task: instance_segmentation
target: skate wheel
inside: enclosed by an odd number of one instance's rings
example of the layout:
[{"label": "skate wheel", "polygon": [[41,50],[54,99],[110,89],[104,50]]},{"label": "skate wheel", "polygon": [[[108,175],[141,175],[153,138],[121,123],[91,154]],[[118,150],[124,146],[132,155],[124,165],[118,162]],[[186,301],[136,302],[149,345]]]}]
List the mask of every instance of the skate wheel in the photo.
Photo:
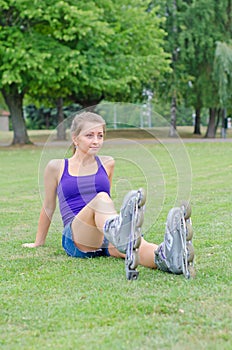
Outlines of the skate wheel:
[{"label": "skate wheel", "polygon": [[193,235],[193,228],[191,224],[192,223],[186,222],[186,232],[187,230],[186,235],[186,240],[189,241],[192,239]]},{"label": "skate wheel", "polygon": [[136,240],[133,248],[136,249],[138,249],[140,247],[141,241],[141,236],[136,239]]},{"label": "skate wheel", "polygon": [[138,203],[139,207],[141,207],[145,204],[146,200],[146,193],[144,189],[142,188],[141,187],[138,191],[139,196]]},{"label": "skate wheel", "polygon": [[193,265],[189,265],[189,270],[190,276],[191,278],[195,278],[196,276],[196,270]]},{"label": "skate wheel", "polygon": [[130,265],[131,266],[129,266],[131,270],[137,269],[136,268],[139,264],[139,255],[137,251],[135,252],[134,252],[133,256],[133,260]]},{"label": "skate wheel", "polygon": [[185,220],[189,219],[191,215],[191,207],[190,203],[186,201],[182,201],[181,205],[181,209],[182,208],[184,212],[184,216]]},{"label": "skate wheel", "polygon": [[187,246],[187,251],[188,253],[187,258],[188,262],[192,262],[194,258],[194,250],[193,245],[189,243]]},{"label": "skate wheel", "polygon": [[144,221],[144,214],[143,210],[142,210],[138,212],[138,216],[136,221],[136,225],[137,227],[141,227]]}]

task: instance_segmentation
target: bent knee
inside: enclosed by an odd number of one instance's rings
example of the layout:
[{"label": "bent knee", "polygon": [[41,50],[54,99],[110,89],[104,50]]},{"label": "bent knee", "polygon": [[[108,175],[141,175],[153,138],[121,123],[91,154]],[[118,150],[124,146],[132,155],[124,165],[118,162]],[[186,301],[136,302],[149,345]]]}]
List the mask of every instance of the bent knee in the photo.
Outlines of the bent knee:
[{"label": "bent knee", "polygon": [[110,197],[108,193],[104,192],[100,192],[95,196],[94,201],[93,203],[96,211],[103,213],[101,214],[115,215],[116,213],[115,207],[111,197]]},{"label": "bent knee", "polygon": [[96,197],[99,199],[107,201],[110,201],[108,200],[112,201],[112,200],[108,193],[106,192],[100,192],[98,193],[97,193]]}]

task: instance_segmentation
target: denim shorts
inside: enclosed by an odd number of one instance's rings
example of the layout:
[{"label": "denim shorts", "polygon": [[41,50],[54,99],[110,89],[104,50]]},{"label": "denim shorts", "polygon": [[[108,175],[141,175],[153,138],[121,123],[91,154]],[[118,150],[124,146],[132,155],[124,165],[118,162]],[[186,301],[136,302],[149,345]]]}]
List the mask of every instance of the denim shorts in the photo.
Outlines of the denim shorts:
[{"label": "denim shorts", "polygon": [[109,257],[110,255],[108,248],[109,242],[105,237],[101,248],[95,251],[85,252],[84,252],[77,248],[72,238],[72,235],[71,222],[65,226],[63,231],[62,240],[62,244],[63,248],[67,254],[68,255],[72,257],[81,258],[93,258],[105,256],[103,257]]}]

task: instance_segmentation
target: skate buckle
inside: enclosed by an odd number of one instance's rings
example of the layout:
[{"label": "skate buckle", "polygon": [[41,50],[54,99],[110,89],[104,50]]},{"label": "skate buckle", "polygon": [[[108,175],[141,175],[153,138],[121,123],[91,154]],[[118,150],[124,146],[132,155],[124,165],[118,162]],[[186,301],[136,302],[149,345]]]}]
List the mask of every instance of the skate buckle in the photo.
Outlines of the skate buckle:
[{"label": "skate buckle", "polygon": [[126,258],[125,268],[126,272],[126,278],[129,280],[137,280],[139,273],[140,272],[135,269],[131,269],[130,266],[131,265],[129,260]]},{"label": "skate buckle", "polygon": [[126,277],[128,280],[137,280],[139,273],[136,269],[136,268],[138,264],[138,253],[137,249],[133,249],[133,242],[130,242],[128,245],[125,259],[125,263]]},{"label": "skate buckle", "polygon": [[125,264],[126,278],[129,280],[136,280],[138,277],[139,273],[136,269],[136,268],[138,265],[138,253],[137,249],[133,250],[132,242],[130,242],[130,243],[128,246],[126,255],[125,260]]}]

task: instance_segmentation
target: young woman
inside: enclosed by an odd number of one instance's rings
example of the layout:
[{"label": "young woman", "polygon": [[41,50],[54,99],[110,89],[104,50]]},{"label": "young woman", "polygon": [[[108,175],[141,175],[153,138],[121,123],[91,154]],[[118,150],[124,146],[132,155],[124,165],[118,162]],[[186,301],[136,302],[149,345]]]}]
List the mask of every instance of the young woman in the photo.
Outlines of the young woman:
[{"label": "young woman", "polygon": [[[159,267],[165,271],[171,272],[170,265],[166,260],[165,254],[168,255],[171,246],[164,243],[158,247],[155,243],[148,243],[141,235],[141,228],[143,221],[144,206],[146,198],[143,190],[130,191],[124,199],[119,215],[116,211],[110,193],[114,169],[114,161],[112,157],[97,155],[103,144],[105,129],[105,120],[97,114],[89,112],[84,112],[74,117],[71,128],[71,134],[74,147],[74,155],[68,159],[55,159],[50,161],[46,167],[44,176],[45,196],[39,219],[37,234],[34,243],[24,243],[24,247],[32,248],[44,245],[56,205],[56,199],[58,195],[60,211],[64,226],[62,241],[62,246],[68,255],[78,258],[83,258],[103,256],[110,256],[124,258],[130,236],[131,229],[134,229],[137,239],[135,243],[138,247],[139,263],[144,266],[151,268]],[[171,248],[180,256],[180,234]],[[174,273],[183,273],[177,269]],[[165,260],[165,267],[162,266]],[[157,260],[155,264],[155,255]]]}]

